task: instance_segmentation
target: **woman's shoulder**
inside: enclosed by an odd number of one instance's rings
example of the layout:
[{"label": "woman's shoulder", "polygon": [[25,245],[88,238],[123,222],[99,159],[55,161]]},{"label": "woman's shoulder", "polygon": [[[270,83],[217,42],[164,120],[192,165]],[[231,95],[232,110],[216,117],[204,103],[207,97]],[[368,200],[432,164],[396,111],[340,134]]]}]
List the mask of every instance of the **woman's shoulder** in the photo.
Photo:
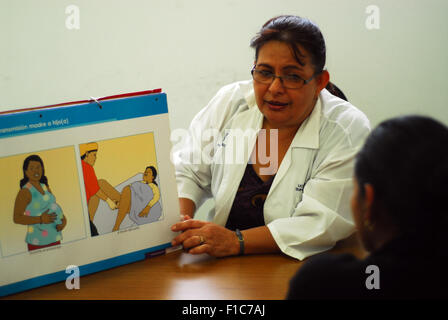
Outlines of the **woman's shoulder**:
[{"label": "woman's shoulder", "polygon": [[320,120],[320,137],[322,142],[329,142],[332,146],[336,144],[344,143],[344,145],[350,148],[359,148],[363,143],[370,132],[371,129],[370,122],[364,113],[350,103],[340,98],[333,95],[325,89],[320,94],[321,119]]},{"label": "woman's shoulder", "polygon": [[363,261],[350,254],[339,254],[323,253],[309,258],[303,264],[291,280],[289,286],[288,299],[307,299],[328,298],[347,297],[360,290],[365,281],[365,270]]},{"label": "woman's shoulder", "polygon": [[218,91],[209,102],[195,117],[192,122],[193,127],[211,127],[219,130],[223,128],[237,115],[251,109],[251,107],[256,106],[252,83],[252,81],[239,81],[224,86],[218,90]]},{"label": "woman's shoulder", "polygon": [[338,278],[345,275],[348,270],[352,272],[357,269],[362,269],[363,262],[350,254],[342,254],[323,253],[310,257],[303,264],[297,273],[295,278],[301,281],[309,281],[314,278],[317,279],[328,278],[329,280]]},{"label": "woman's shoulder", "polygon": [[21,188],[21,190],[27,190],[29,191],[32,187],[32,185],[29,181],[25,183]]},{"label": "woman's shoulder", "polygon": [[28,187],[26,183],[19,191],[17,195],[17,198],[26,198],[31,197],[31,192],[29,187]]},{"label": "woman's shoulder", "polygon": [[[304,263],[300,270],[307,272],[313,272],[321,270],[326,271],[338,272],[342,269],[350,267],[351,268],[357,267],[361,265],[362,261],[358,259],[352,254],[340,254],[326,253],[322,253],[311,257],[307,260]],[[329,269],[331,270],[324,270]]]},{"label": "woman's shoulder", "polygon": [[240,81],[228,84],[220,88],[216,94],[211,101],[212,104],[214,102],[220,104],[220,107],[226,107],[230,109],[237,109],[241,107],[252,106],[256,104],[253,86],[251,80],[244,81]]},{"label": "woman's shoulder", "polygon": [[358,108],[353,105],[349,102],[338,97],[332,94],[328,90],[324,89],[321,92],[320,97],[323,117],[328,121],[336,123],[343,128],[347,129],[356,125],[368,128],[370,129],[370,122],[366,115]]}]

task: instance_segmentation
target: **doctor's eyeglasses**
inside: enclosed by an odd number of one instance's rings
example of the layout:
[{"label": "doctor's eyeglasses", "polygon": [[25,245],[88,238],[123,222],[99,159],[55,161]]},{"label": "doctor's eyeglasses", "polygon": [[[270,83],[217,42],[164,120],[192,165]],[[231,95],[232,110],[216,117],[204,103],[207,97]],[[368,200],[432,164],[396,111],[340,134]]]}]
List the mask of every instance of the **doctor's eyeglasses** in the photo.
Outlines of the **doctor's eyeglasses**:
[{"label": "doctor's eyeglasses", "polygon": [[279,76],[269,70],[257,69],[254,66],[251,71],[252,76],[254,80],[260,83],[265,84],[271,84],[274,82],[275,78],[279,78],[284,88],[289,89],[298,89],[302,88],[305,84],[309,83],[318,73],[315,74],[310,78],[306,80],[302,78],[298,75],[294,73],[290,73],[285,75]]}]

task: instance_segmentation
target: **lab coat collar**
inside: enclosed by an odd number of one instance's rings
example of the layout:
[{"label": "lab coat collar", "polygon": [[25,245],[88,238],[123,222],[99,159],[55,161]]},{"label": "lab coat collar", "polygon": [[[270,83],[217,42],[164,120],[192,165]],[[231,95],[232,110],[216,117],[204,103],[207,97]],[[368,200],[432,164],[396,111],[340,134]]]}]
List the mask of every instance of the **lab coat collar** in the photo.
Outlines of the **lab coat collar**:
[{"label": "lab coat collar", "polygon": [[246,80],[248,81],[244,81],[240,82],[240,87],[242,90],[244,98],[245,99],[247,103],[249,108],[256,107],[257,107],[255,97],[253,85],[253,81],[251,80]]},{"label": "lab coat collar", "polygon": [[320,124],[322,105],[322,98],[320,94],[315,106],[313,110],[306,120],[302,123],[293,140],[290,147],[284,157],[275,177],[270,189],[268,196],[268,198],[277,187],[288,171],[293,161],[292,154],[294,149],[319,149],[319,140]]},{"label": "lab coat collar", "polygon": [[291,144],[291,148],[300,148],[319,149],[319,138],[320,124],[322,109],[322,94],[320,94],[315,106],[313,110],[309,116],[305,120],[301,125],[296,134]]}]

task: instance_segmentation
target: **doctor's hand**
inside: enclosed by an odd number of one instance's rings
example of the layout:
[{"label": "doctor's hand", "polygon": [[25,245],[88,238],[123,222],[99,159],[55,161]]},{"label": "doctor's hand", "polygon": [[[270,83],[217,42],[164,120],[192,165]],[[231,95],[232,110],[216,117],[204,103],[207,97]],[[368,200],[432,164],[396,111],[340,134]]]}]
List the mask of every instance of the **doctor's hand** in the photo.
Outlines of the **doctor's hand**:
[{"label": "doctor's hand", "polygon": [[180,245],[191,254],[201,254],[206,253],[212,256],[219,257],[238,255],[240,250],[238,238],[234,232],[226,228],[210,222],[191,219],[188,219],[172,225],[171,230],[177,232],[183,232],[172,240],[172,245],[175,246]]}]

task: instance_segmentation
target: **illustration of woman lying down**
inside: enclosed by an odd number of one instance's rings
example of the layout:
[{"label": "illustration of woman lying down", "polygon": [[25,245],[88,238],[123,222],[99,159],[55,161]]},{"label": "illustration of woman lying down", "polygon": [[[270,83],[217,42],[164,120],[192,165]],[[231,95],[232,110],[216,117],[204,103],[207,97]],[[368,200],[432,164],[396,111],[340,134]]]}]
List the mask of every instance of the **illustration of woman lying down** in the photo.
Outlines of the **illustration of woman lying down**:
[{"label": "illustration of woman lying down", "polygon": [[160,198],[160,192],[156,181],[155,180],[157,176],[157,170],[152,166],[148,166],[145,170],[142,181],[136,181],[125,187],[122,190],[116,222],[113,228],[113,231],[117,231],[126,215],[129,214],[131,219],[138,224],[148,223],[159,220],[161,213],[161,207],[159,202]]}]

